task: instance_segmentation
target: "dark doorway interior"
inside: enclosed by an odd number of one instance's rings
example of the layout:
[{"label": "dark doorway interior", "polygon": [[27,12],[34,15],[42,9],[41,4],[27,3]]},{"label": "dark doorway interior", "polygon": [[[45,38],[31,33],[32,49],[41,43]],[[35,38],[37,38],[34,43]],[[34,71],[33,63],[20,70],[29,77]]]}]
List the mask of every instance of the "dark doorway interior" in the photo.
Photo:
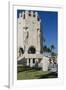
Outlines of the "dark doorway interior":
[{"label": "dark doorway interior", "polygon": [[28,53],[31,54],[35,54],[36,53],[36,49],[32,46],[28,49]]}]

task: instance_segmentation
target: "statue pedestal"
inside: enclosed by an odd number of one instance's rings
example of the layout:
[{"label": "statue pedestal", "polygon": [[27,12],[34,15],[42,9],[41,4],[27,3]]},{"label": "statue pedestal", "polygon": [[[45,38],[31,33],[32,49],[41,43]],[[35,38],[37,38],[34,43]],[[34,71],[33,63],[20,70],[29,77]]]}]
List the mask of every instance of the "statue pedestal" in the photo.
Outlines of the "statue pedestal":
[{"label": "statue pedestal", "polygon": [[42,63],[42,70],[44,71],[48,71],[49,59],[50,58],[44,57],[43,56]]}]

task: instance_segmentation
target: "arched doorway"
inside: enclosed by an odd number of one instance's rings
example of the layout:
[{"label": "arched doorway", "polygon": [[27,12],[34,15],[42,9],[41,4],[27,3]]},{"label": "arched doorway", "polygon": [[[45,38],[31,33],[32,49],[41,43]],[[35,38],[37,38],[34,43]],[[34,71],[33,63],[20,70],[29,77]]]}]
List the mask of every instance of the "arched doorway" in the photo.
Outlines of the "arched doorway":
[{"label": "arched doorway", "polygon": [[30,46],[32,47],[29,47],[28,52],[30,54],[35,54],[36,52],[36,50],[34,46]]},{"label": "arched doorway", "polygon": [[20,47],[19,50],[19,56],[21,56],[21,54],[24,54],[24,51],[22,47]]}]

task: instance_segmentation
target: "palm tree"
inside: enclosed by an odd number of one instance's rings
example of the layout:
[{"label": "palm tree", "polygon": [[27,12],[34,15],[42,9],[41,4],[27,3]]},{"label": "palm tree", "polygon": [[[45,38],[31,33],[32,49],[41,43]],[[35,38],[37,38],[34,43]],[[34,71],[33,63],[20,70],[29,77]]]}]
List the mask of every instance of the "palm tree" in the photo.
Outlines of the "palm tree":
[{"label": "palm tree", "polygon": [[43,52],[47,52],[47,47],[46,44],[43,48]]},{"label": "palm tree", "polygon": [[53,51],[55,48],[55,46],[53,45],[50,46],[51,52],[51,58],[54,54],[54,51]]},{"label": "palm tree", "polygon": [[54,45],[51,45],[50,47],[52,52],[55,48]]},{"label": "palm tree", "polygon": [[44,37],[42,37],[42,41],[43,47],[44,49],[45,43],[46,41]]},{"label": "palm tree", "polygon": [[51,49],[49,48],[47,48],[47,52],[50,53],[51,51]]}]

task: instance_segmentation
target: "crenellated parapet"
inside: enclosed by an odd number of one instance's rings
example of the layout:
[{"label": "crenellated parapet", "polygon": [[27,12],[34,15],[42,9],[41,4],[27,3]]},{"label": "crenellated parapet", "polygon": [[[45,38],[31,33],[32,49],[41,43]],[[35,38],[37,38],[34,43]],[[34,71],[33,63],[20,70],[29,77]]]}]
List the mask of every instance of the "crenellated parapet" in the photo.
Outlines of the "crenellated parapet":
[{"label": "crenellated parapet", "polygon": [[32,18],[38,20],[36,21],[40,21],[40,19],[37,12],[35,11],[29,11],[25,10],[27,11],[23,11],[19,13],[19,18],[25,19]]}]

